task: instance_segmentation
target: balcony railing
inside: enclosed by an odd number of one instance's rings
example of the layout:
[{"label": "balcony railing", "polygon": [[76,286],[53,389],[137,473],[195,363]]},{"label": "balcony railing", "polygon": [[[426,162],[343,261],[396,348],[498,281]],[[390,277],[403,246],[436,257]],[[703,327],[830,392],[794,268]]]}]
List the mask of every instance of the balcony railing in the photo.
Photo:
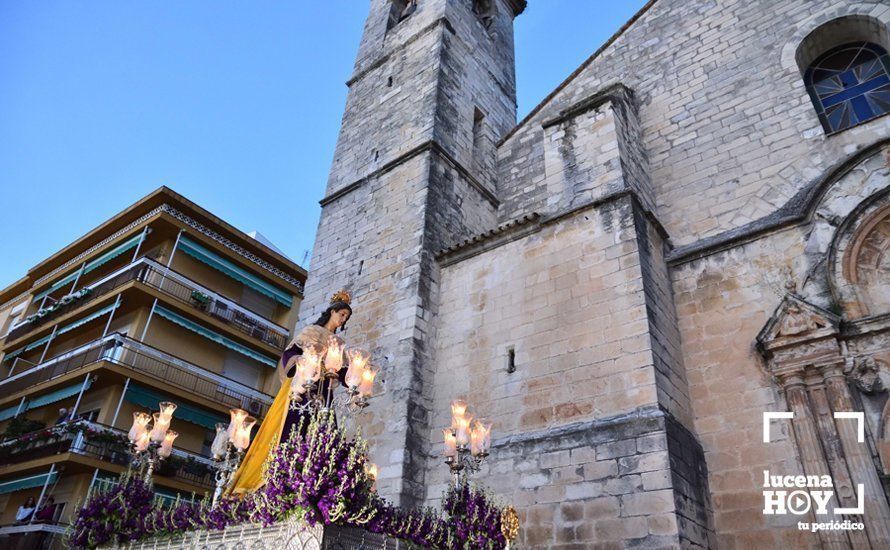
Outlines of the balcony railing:
[{"label": "balcony railing", "polygon": [[246,309],[233,301],[223,297],[201,286],[175,271],[169,270],[150,260],[144,259],[146,267],[140,278],[141,282],[174,298],[183,303],[188,304],[204,312],[230,326],[252,337],[260,340],[278,349],[283,349],[287,342],[287,330]]},{"label": "balcony railing", "polygon": [[[125,432],[105,425],[83,421],[78,421],[32,432],[0,443],[0,465],[20,462],[67,452],[92,458],[125,467],[130,467],[131,457]],[[211,460],[207,458],[175,447],[172,455],[155,470],[156,474],[180,479],[197,486],[206,487],[212,486],[214,481],[214,473]]]},{"label": "balcony railing", "polygon": [[37,313],[24,319],[13,327],[6,336],[6,341],[10,342],[55,319],[73,310],[92,302],[131,281],[137,278],[141,265],[132,264],[82,289],[63,298],[58,302],[47,308],[42,309]]},{"label": "balcony railing", "polygon": [[31,316],[12,328],[5,339],[10,342],[74,309],[91,302],[132,281],[137,280],[180,302],[202,311],[243,333],[279,349],[283,349],[287,342],[287,330],[238,304],[204,287],[182,275],[147,258],[143,258],[107,276],[62,300],[38,316]]},{"label": "balcony railing", "polygon": [[11,395],[22,390],[101,361],[117,364],[164,382],[167,386],[195,394],[225,406],[243,408],[255,416],[264,416],[272,402],[272,397],[255,389],[202,368],[152,347],[118,334],[113,334],[65,353],[29,369],[0,380],[0,395]]}]

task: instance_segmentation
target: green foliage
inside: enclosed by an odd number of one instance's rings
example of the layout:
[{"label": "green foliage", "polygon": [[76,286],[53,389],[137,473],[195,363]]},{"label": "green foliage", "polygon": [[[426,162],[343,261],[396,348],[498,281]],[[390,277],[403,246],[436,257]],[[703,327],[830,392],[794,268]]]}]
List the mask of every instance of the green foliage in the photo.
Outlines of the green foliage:
[{"label": "green foliage", "polygon": [[22,435],[42,429],[46,426],[44,423],[23,417],[16,417],[11,420],[2,436],[3,439],[10,439],[19,437]]}]

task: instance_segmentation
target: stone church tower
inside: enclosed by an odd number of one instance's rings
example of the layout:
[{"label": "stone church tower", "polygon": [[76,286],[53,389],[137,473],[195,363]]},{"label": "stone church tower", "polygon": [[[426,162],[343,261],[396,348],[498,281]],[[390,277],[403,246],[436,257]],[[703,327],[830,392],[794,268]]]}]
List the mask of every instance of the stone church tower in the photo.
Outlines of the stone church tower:
[{"label": "stone church tower", "polygon": [[373,406],[366,433],[375,442],[373,456],[383,466],[378,485],[382,493],[403,504],[418,505],[425,500],[424,475],[427,457],[432,451],[428,437],[433,388],[433,362],[439,283],[435,252],[495,226],[498,202],[495,196],[495,141],[515,125],[516,109],[512,18],[522,11],[524,1],[501,1],[488,5],[489,11],[479,12],[463,0],[427,0],[419,2],[372,0],[349,88],[348,98],[326,192],[313,257],[313,278],[307,286],[301,322],[310,322],[323,309],[333,288],[347,287],[353,294],[356,308],[347,334],[350,344],[368,346],[382,367],[384,394]]},{"label": "stone church tower", "polygon": [[[525,10],[525,0],[371,0],[325,196],[300,323],[311,322],[324,308],[331,292],[344,286],[353,293],[355,310],[345,335],[350,345],[368,347],[382,371],[381,393],[362,418],[383,495],[403,505],[436,504],[449,479],[439,456],[451,399],[465,398],[475,413],[494,422],[492,452],[479,477],[520,512],[522,547],[890,548],[890,136],[890,7],[882,0],[786,0],[753,4],[742,0],[652,0],[518,124],[515,97],[513,20]],[[828,475],[836,491],[831,512],[764,514],[764,470],[779,476]],[[861,520],[864,530],[811,532],[798,523]],[[764,440],[764,412],[793,413],[793,419],[773,422]],[[862,514],[832,512],[862,503]],[[862,430],[843,413],[862,413]]]}]

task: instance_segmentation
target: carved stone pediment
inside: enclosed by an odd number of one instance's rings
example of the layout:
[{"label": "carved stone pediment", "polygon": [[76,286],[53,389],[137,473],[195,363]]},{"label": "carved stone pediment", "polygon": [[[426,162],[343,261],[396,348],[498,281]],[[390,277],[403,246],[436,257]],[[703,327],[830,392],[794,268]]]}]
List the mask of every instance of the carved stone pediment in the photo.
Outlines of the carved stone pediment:
[{"label": "carved stone pediment", "polygon": [[758,335],[757,340],[758,346],[764,351],[817,339],[836,334],[840,318],[828,311],[807,301],[793,293],[788,293]]}]

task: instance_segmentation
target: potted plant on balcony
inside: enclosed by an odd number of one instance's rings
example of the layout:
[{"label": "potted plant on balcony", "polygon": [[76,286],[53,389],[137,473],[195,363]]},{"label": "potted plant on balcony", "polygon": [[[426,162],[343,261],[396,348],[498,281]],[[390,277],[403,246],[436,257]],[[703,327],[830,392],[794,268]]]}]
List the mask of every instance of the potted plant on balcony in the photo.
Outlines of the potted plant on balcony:
[{"label": "potted plant on balcony", "polygon": [[14,417],[9,423],[2,436],[2,440],[14,439],[28,433],[43,429],[45,425],[44,423],[23,417]]},{"label": "potted plant on balcony", "polygon": [[212,300],[210,296],[203,292],[199,290],[193,290],[191,294],[191,299],[194,305],[200,309],[204,310],[209,305]]}]

